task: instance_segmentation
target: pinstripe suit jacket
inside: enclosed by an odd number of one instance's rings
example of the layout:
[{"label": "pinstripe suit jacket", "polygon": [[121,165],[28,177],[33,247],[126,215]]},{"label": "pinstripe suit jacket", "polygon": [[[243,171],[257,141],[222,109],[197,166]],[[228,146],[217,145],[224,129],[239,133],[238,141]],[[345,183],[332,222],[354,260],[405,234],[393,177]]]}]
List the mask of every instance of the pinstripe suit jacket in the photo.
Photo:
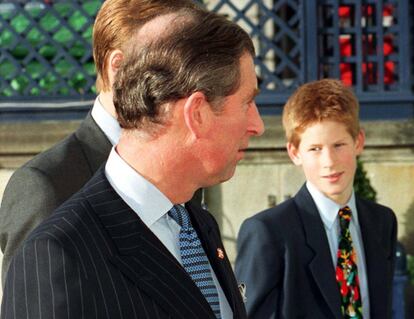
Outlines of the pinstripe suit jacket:
[{"label": "pinstripe suit jacket", "polygon": [[[215,318],[206,300],[182,267],[163,245],[113,189],[107,180],[102,167],[84,187],[60,207],[31,234],[14,257],[7,275],[1,312],[2,319],[40,318],[71,318],[75,319],[86,318],[128,319],[135,318]],[[245,310],[228,258],[221,259],[217,258],[217,248],[223,248],[217,224],[210,214],[194,204],[188,204],[187,208],[190,213],[193,223],[234,314],[234,318],[246,318]]]}]

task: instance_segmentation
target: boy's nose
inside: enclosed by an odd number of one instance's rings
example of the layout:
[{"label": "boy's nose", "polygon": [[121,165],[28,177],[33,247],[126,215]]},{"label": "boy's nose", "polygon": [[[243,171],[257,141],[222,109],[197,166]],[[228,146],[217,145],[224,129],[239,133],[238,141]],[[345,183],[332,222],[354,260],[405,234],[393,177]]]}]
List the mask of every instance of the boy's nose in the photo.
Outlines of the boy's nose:
[{"label": "boy's nose", "polygon": [[335,162],[336,156],[334,153],[334,151],[327,148],[323,154],[323,166],[326,167],[332,167]]}]

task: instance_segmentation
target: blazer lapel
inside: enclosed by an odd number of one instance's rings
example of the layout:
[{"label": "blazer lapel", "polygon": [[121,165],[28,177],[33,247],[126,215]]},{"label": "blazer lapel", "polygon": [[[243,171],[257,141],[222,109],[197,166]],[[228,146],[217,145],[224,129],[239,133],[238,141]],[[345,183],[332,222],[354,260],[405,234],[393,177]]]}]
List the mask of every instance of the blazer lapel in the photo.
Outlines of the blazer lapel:
[{"label": "blazer lapel", "polygon": [[364,248],[366,263],[366,268],[367,274],[371,316],[375,317],[375,314],[379,314],[384,313],[386,305],[388,304],[387,293],[384,293],[384,279],[382,276],[387,273],[387,267],[390,267],[392,256],[391,257],[392,251],[385,251],[384,245],[382,243],[377,230],[381,229],[380,225],[375,225],[377,222],[375,215],[370,212],[368,207],[365,206],[362,201],[357,199],[358,220],[360,225]]},{"label": "blazer lapel", "polygon": [[333,267],[329,267],[332,265],[332,258],[330,254],[330,250],[328,241],[324,227],[316,206],[310,194],[306,188],[306,186],[303,186],[294,199],[298,207],[299,214],[302,220],[305,235],[308,246],[312,249],[315,255],[309,265],[310,271],[333,315],[333,318],[342,319],[340,304],[341,306],[338,286],[335,279],[335,272]]},{"label": "blazer lapel", "polygon": [[211,265],[233,312],[234,318],[245,318],[246,316],[243,302],[240,295],[231,265],[226,255],[222,241],[218,232],[218,227],[214,225],[208,211],[204,210],[199,206],[190,202],[185,205],[191,216],[193,226],[196,230],[202,243],[204,249],[209,259]]},{"label": "blazer lapel", "polygon": [[171,314],[173,318],[216,318],[209,305],[199,290],[180,264],[176,260],[166,248],[141,220],[137,215],[119,196],[113,189],[105,177],[103,167],[98,172],[98,178],[93,180],[94,188],[93,193],[99,193],[99,196],[95,196],[89,199],[91,205],[110,238],[107,244],[113,247],[109,248],[113,253],[110,259],[111,263],[148,295],[167,312]]}]

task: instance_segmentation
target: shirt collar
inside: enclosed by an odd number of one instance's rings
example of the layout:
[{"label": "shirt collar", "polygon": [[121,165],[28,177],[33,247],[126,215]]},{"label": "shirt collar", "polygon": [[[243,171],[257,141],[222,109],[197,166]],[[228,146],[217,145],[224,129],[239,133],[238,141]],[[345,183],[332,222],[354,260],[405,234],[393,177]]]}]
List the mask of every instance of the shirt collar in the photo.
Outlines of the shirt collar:
[{"label": "shirt collar", "polygon": [[115,147],[113,147],[108,158],[105,168],[105,173],[109,182],[122,199],[131,207],[148,227],[151,226],[171,209],[173,205],[169,199],[155,186],[143,177],[123,160],[116,151]]},{"label": "shirt collar", "polygon": [[120,139],[121,129],[118,122],[103,106],[100,101],[98,96],[95,100],[91,113],[93,118],[99,127],[104,133],[110,141],[112,145],[116,145]]},{"label": "shirt collar", "polygon": [[330,230],[333,226],[337,218],[339,209],[345,206],[347,206],[351,209],[352,213],[352,222],[357,226],[359,225],[358,220],[358,215],[356,207],[355,196],[353,190],[349,200],[344,206],[340,205],[333,201],[327,197],[322,193],[311,183],[307,180],[306,186],[312,197],[316,205],[322,220],[326,228]]}]

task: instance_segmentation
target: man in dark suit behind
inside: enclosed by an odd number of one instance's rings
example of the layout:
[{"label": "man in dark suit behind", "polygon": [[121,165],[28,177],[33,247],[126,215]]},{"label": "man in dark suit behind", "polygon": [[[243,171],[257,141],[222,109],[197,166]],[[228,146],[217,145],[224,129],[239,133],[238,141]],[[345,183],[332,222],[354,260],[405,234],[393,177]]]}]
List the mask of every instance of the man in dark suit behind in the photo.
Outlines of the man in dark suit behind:
[{"label": "man in dark suit behind", "polygon": [[[194,7],[194,2],[190,0],[106,0],[98,13],[94,26],[93,39],[94,58],[97,72],[97,87],[100,93],[96,99],[92,110],[81,124],[78,130],[57,145],[35,157],[14,173],[7,185],[0,208],[0,245],[3,252],[2,277],[2,284],[13,255],[30,232],[56,208],[77,191],[88,181],[107,157],[112,146],[118,142],[120,130],[112,100],[112,84],[115,73],[126,49],[130,43],[142,42],[144,38],[138,39],[134,37],[139,27],[148,20],[160,14],[172,12],[183,7]],[[145,35],[149,39],[155,35]]]},{"label": "man in dark suit behind", "polygon": [[[225,181],[233,176],[236,165],[243,157],[251,137],[263,134],[264,127],[253,98],[258,92],[253,58],[254,50],[251,39],[239,26],[216,14],[194,9],[183,9],[173,14],[163,15],[145,24],[137,34],[163,34],[160,38],[152,41],[127,55],[117,72],[114,87],[114,103],[122,131],[119,143],[111,151],[107,161],[84,187],[61,206],[46,220],[34,230],[14,257],[7,275],[1,313],[2,318],[173,318],[246,318],[243,302],[221,240],[217,223],[209,213],[197,205],[188,203],[197,189]],[[203,285],[204,279],[211,280],[207,290]],[[200,258],[204,260],[203,269],[198,266]]]}]

